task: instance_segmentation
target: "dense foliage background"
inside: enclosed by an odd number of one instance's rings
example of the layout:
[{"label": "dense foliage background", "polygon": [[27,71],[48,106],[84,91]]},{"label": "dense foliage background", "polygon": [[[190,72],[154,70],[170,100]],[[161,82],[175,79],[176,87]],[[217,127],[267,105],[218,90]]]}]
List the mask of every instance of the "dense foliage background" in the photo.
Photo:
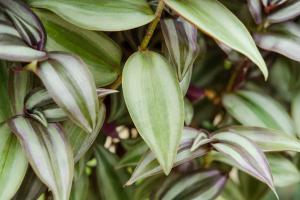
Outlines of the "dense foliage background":
[{"label": "dense foliage background", "polygon": [[174,199],[227,200],[245,200],[300,199],[300,140],[300,20],[300,1],[295,0],[110,0],[0,0],[0,200],[19,199],[91,200],[95,199],[112,200]]}]

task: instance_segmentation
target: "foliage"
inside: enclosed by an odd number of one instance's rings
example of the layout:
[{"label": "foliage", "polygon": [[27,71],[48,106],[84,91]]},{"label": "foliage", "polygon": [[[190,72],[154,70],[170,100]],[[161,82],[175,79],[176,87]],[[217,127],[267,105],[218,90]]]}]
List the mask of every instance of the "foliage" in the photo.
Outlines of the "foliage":
[{"label": "foliage", "polygon": [[116,200],[131,199],[135,200],[152,199],[250,200],[299,199],[300,169],[300,64],[300,0],[72,0],[0,0],[0,200],[23,199],[85,200],[90,199]]}]

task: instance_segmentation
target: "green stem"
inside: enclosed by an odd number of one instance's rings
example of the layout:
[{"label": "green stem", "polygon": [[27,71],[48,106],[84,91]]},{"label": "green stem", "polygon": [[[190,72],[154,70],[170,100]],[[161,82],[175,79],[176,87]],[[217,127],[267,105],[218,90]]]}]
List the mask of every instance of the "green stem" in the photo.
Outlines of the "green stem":
[{"label": "green stem", "polygon": [[146,50],[150,41],[157,26],[160,20],[165,4],[163,0],[160,0],[156,10],[155,17],[156,18],[152,21],[147,30],[147,32],[140,46],[140,50],[144,51],[145,50]]}]

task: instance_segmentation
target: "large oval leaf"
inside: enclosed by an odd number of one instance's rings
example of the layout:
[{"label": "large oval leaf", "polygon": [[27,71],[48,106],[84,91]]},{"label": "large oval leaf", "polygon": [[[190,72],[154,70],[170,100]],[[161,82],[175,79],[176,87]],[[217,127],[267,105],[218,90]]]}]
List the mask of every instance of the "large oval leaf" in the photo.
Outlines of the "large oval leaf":
[{"label": "large oval leaf", "polygon": [[94,77],[97,88],[111,83],[115,81],[120,71],[121,53],[120,47],[112,40],[106,35],[102,33],[85,30],[77,27],[48,12],[42,11],[36,11],[43,23],[47,32],[47,41],[46,46],[47,50],[52,51],[61,51],[73,53],[79,56],[88,66],[90,70]]},{"label": "large oval leaf", "polygon": [[34,171],[45,184],[49,187],[53,194],[55,200],[68,200],[70,194],[73,176],[74,167],[74,163],[72,151],[62,130],[57,124],[49,124],[47,129],[37,122],[36,121],[19,116],[14,118],[9,121],[9,126],[18,137],[26,153],[26,155]]},{"label": "large oval leaf", "polygon": [[183,17],[194,24],[200,29],[217,40],[225,44],[235,50],[243,54],[252,60],[260,68],[266,79],[268,75],[268,71],[266,65],[255,44],[251,36],[246,28],[232,13],[216,0],[184,0],[186,1],[178,0],[164,0],[166,4],[174,10]]},{"label": "large oval leaf", "polygon": [[78,57],[65,53],[51,52],[48,60],[40,63],[39,65],[34,71],[40,78],[51,96],[54,100],[65,112],[72,121],[83,128],[88,132],[92,132],[97,124],[99,105],[96,93],[96,87],[92,76],[85,64]]},{"label": "large oval leaf", "polygon": [[71,23],[80,27],[91,30],[110,31],[119,31],[123,30],[132,29],[144,25],[148,23],[154,19],[154,15],[146,0],[83,0],[79,1],[69,0],[29,0],[30,4],[34,7],[49,9]]},{"label": "large oval leaf", "polygon": [[180,88],[179,83],[173,70],[169,63],[160,55],[154,52],[148,51],[143,52],[137,52],[129,58],[124,67],[122,84],[125,101],[131,117],[140,134],[153,152],[161,165],[165,173],[168,174],[172,167],[183,128],[184,118],[184,106],[182,94]]}]

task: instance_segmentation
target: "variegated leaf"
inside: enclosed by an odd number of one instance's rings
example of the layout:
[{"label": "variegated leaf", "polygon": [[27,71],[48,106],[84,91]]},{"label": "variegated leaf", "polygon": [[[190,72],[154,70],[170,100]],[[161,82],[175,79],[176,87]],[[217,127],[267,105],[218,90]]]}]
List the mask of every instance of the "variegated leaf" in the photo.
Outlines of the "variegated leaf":
[{"label": "variegated leaf", "polygon": [[35,11],[41,19],[46,29],[47,33],[47,38],[46,49],[49,51],[61,51],[73,53],[79,56],[88,66],[95,80],[97,88],[109,84],[116,80],[120,71],[121,60],[122,54],[120,47],[111,39],[105,34],[100,32],[96,32],[85,30],[68,23],[55,15],[45,11],[41,10]]},{"label": "variegated leaf", "polygon": [[248,7],[251,14],[256,24],[260,24],[262,21],[262,11],[261,0],[247,0],[248,4]]},{"label": "variegated leaf", "polygon": [[150,22],[154,19],[154,15],[146,0],[113,0],[115,1],[107,0],[81,0],[80,2],[71,0],[54,0],[50,1],[46,0],[29,0],[29,3],[34,7],[49,9],[66,20],[75,25],[89,30],[110,31],[118,31],[132,29],[137,27],[142,26]]},{"label": "variegated leaf", "polygon": [[42,182],[46,184],[52,192],[55,200],[68,200],[70,195],[74,168],[74,162],[71,148],[60,126],[56,124],[49,124],[47,129],[37,122],[33,120],[20,116],[11,119],[8,124],[12,130],[18,137],[26,153],[26,155],[33,169],[42,181]]},{"label": "variegated leaf", "polygon": [[154,199],[158,200],[159,199],[163,200],[186,199],[192,199],[211,200],[216,198],[223,189],[227,180],[227,175],[215,170],[209,170],[211,171],[196,172],[186,175],[187,176],[180,177],[175,180],[170,182],[164,191],[159,191],[160,195],[155,194]]},{"label": "variegated leaf", "polygon": [[135,53],[129,58],[124,67],[122,84],[125,101],[130,115],[139,133],[156,156],[164,171],[167,175],[169,173],[172,167],[182,132],[184,121],[184,104],[182,95],[178,81],[175,74],[170,65],[161,55],[151,51],[141,51]]},{"label": "variegated leaf", "polygon": [[[172,167],[175,167],[179,165],[189,161],[195,158],[200,157],[208,153],[210,150],[209,148],[205,147],[198,148],[197,150],[192,152],[190,149],[195,139],[200,133],[200,132],[194,129],[190,128],[186,128],[185,127],[184,132],[179,145],[178,152],[176,156],[175,161]],[[126,185],[130,185],[137,181],[138,180],[155,175],[156,174],[162,173],[163,171],[162,167],[160,166],[153,153],[149,151],[141,158],[130,179],[126,184]]]},{"label": "variegated leaf", "polygon": [[291,3],[284,7],[280,9],[279,9],[268,16],[268,22],[273,23],[277,23],[289,20],[294,18],[300,15],[300,1],[296,0],[295,0],[291,2]]},{"label": "variegated leaf", "polygon": [[179,81],[182,81],[188,71],[193,65],[199,53],[199,47],[197,41],[197,28],[193,25],[181,18],[175,20],[171,19],[166,19],[161,21],[161,25],[162,31],[168,52],[171,62],[174,66],[176,68],[177,74]]},{"label": "variegated leaf", "polygon": [[95,129],[98,122],[99,105],[96,93],[96,87],[92,76],[87,67],[81,59],[70,54],[54,52],[49,53],[49,60],[40,63],[36,69],[31,69],[39,76],[50,95],[58,105],[68,116],[72,121],[85,130],[90,133]]},{"label": "variegated leaf", "polygon": [[38,17],[32,12],[27,4],[22,1],[18,0],[9,0],[11,1],[4,0],[0,0],[0,5],[4,6],[3,7],[4,12],[8,15],[11,21],[14,25],[18,31],[24,41],[28,44],[34,49],[43,50],[46,40],[46,34],[43,26]]},{"label": "variegated leaf", "polygon": [[0,182],[0,199],[6,200],[10,199],[14,196],[21,184],[26,172],[28,164],[26,157],[24,153],[20,144],[15,136],[6,124],[0,124]]},{"label": "variegated leaf", "polygon": [[64,122],[63,126],[73,150],[74,158],[75,162],[78,162],[81,157],[87,152],[92,145],[93,143],[96,139],[104,122],[106,112],[105,105],[101,102],[98,118],[98,122],[95,129],[89,134],[88,134],[81,128],[75,125],[70,121]]},{"label": "variegated leaf", "polygon": [[289,151],[293,151],[300,152],[300,140],[283,132],[276,130],[256,127],[236,126],[232,126],[221,130],[220,131],[220,132],[225,131],[229,131],[234,133],[239,134],[248,138],[260,147],[263,151],[268,152]]},{"label": "variegated leaf", "polygon": [[257,145],[247,138],[243,136],[236,134],[232,132],[221,132],[212,136],[212,138],[217,140],[217,142],[210,144],[225,157],[229,159],[238,168],[263,182],[269,186],[273,192],[277,195],[276,191],[274,186],[273,179],[269,165],[267,160],[264,154]]},{"label": "variegated leaf", "polygon": [[100,192],[101,199],[108,200],[127,200],[131,199],[130,196],[129,190],[128,188],[124,188],[123,186],[125,182],[128,178],[129,176],[125,169],[121,169],[117,170],[115,168],[118,162],[116,155],[112,154],[102,146],[98,145],[95,149],[95,154],[97,161],[97,165],[96,169],[98,189]]},{"label": "variegated leaf", "polygon": [[224,96],[222,100],[224,105],[226,109],[230,114],[232,116],[242,124],[246,126],[252,126],[268,128],[279,130],[281,130],[290,135],[294,135],[294,130],[293,123],[290,117],[284,108],[280,104],[270,97],[262,94],[250,91],[239,91],[234,94],[228,94]]},{"label": "variegated leaf", "polygon": [[266,79],[268,76],[268,70],[265,63],[252,38],[246,27],[240,22],[238,18],[233,15],[229,10],[216,0],[184,0],[186,1],[178,0],[163,0],[166,4],[184,18],[197,26],[201,30],[207,34],[211,36],[216,40],[221,42],[233,49],[243,54],[252,60],[260,69],[265,77]]}]

